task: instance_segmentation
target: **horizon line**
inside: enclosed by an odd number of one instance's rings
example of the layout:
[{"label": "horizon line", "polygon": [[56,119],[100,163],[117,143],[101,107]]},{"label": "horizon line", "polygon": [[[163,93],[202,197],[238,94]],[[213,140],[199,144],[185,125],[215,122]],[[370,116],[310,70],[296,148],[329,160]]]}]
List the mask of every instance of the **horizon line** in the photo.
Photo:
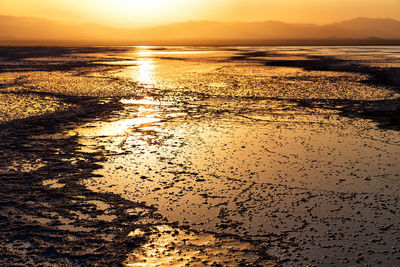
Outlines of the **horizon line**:
[{"label": "horizon line", "polygon": [[175,24],[192,22],[193,23],[202,23],[206,22],[219,23],[224,23],[228,24],[237,23],[249,24],[253,23],[276,22],[287,24],[313,25],[320,26],[327,26],[333,24],[359,19],[364,19],[387,20],[392,20],[400,22],[400,18],[384,17],[375,17],[357,16],[345,19],[335,21],[328,23],[299,22],[289,22],[282,20],[267,19],[263,20],[244,21],[236,20],[211,20],[207,19],[197,20],[187,20],[175,21],[163,24],[150,25],[146,26],[132,26],[126,27],[94,22],[75,22],[67,20],[53,18],[49,18],[29,16],[22,16],[6,14],[0,14],[0,17],[9,17],[29,19],[33,19],[50,21],[59,23],[63,24],[80,25],[93,25],[112,28],[115,29],[122,29],[137,30],[149,28],[153,28],[167,26]]},{"label": "horizon line", "polygon": [[388,39],[382,38],[371,37],[367,38],[354,39],[346,38],[302,39],[183,39],[161,40],[126,41],[116,40],[118,41],[92,40],[66,40],[56,39],[14,40],[0,39],[0,46],[400,46],[400,38],[394,38]]}]

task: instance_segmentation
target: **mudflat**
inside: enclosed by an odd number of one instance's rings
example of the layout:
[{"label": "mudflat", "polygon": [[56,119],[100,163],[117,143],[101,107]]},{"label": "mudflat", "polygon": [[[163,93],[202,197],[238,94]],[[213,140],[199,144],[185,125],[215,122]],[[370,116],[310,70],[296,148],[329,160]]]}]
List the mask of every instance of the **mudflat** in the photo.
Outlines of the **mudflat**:
[{"label": "mudflat", "polygon": [[134,266],[207,265],[239,266],[294,265],[396,265],[400,263],[400,218],[399,214],[400,184],[400,119],[400,47],[0,47],[0,54],[0,248],[0,262],[6,265],[47,264],[64,265],[105,264]]}]

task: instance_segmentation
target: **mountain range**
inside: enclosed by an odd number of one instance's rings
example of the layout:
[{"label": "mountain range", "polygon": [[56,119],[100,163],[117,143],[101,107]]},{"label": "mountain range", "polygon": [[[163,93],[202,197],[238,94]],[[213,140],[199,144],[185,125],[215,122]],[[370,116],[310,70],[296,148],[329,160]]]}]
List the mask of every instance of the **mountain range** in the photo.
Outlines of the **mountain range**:
[{"label": "mountain range", "polygon": [[288,23],[277,21],[251,22],[192,21],[173,23],[167,25],[137,29],[117,28],[95,24],[74,24],[45,19],[25,17],[5,16],[0,16],[0,43],[4,44],[33,43],[82,44],[178,44],[210,44],[215,43],[222,44],[227,43],[250,44],[284,41],[289,42],[302,41],[306,43],[311,40],[367,40],[371,41],[384,40],[400,40],[400,21],[392,19],[360,18],[324,25]]}]

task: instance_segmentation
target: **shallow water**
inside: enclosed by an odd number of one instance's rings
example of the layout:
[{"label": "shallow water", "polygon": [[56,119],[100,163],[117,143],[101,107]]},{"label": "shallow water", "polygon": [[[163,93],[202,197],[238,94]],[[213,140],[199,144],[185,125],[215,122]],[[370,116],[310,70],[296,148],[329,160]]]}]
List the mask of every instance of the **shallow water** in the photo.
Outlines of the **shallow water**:
[{"label": "shallow water", "polygon": [[[155,208],[163,219],[156,218],[139,220],[129,231],[132,238],[147,238],[146,243],[128,253],[125,263],[129,266],[162,263],[166,265],[203,264],[218,264],[235,265],[240,262],[250,264],[325,265],[397,265],[400,260],[400,222],[398,202],[400,198],[400,136],[396,125],[388,125],[387,118],[399,108],[398,70],[400,47],[131,47],[108,51],[70,51],[61,57],[31,57],[21,60],[9,61],[6,65],[14,70],[0,72],[2,93],[13,103],[20,101],[10,97],[14,94],[37,106],[13,109],[7,104],[0,106],[4,122],[45,113],[40,97],[61,105],[45,105],[47,109],[62,111],[64,105],[76,105],[68,97],[94,98],[105,103],[118,100],[120,107],[107,115],[61,131],[63,138],[76,137],[79,153],[100,154],[104,159],[98,168],[79,183],[94,192],[116,194],[127,200]],[[53,177],[49,177],[41,183],[47,188],[57,190],[65,187],[65,183]],[[9,171],[20,168],[22,162],[8,165]],[[276,256],[278,260],[266,257],[264,253]],[[51,70],[42,62],[54,64]],[[365,112],[385,115],[367,116]],[[76,62],[73,66],[61,62]],[[233,251],[230,257],[220,257]],[[36,94],[39,99],[30,99]]]},{"label": "shallow water", "polygon": [[[339,258],[345,263],[357,262],[358,257],[354,257],[364,249],[374,252],[364,256],[364,262],[373,262],[375,258],[390,264],[390,258],[379,254],[382,247],[369,244],[368,240],[377,239],[393,247],[399,247],[398,229],[393,225],[399,225],[397,200],[400,196],[400,182],[397,161],[400,157],[400,138],[397,131],[381,130],[369,121],[342,118],[334,113],[308,111],[298,107],[292,107],[282,112],[276,103],[253,103],[249,101],[245,104],[258,107],[255,111],[237,114],[236,109],[220,114],[210,114],[207,110],[197,113],[194,119],[186,114],[191,109],[202,109],[195,104],[183,107],[178,111],[161,102],[157,105],[132,104],[118,115],[121,119],[125,116],[133,118],[110,123],[111,132],[107,126],[98,123],[85,125],[80,131],[83,143],[95,138],[110,155],[103,168],[96,172],[101,177],[89,180],[84,184],[95,191],[116,192],[129,199],[156,206],[160,213],[170,221],[193,228],[222,233],[237,234],[247,239],[260,240],[266,244],[275,255],[308,264],[330,264]],[[390,227],[382,233],[376,229]],[[269,106],[270,110],[266,112],[264,106]],[[221,105],[217,99],[215,105]]]}]

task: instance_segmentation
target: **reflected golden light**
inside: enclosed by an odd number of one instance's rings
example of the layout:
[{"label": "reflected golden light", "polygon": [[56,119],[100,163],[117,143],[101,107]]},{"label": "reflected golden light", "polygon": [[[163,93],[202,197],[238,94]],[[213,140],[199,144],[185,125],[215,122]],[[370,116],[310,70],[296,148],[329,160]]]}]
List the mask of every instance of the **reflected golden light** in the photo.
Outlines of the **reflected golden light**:
[{"label": "reflected golden light", "polygon": [[137,105],[158,105],[161,103],[154,101],[154,99],[150,97],[146,97],[142,99],[123,99],[120,101],[122,104]]},{"label": "reflected golden light", "polygon": [[115,136],[124,135],[130,128],[135,127],[145,128],[151,126],[155,123],[161,121],[158,111],[154,106],[158,104],[152,97],[146,97],[141,99],[125,99],[121,100],[121,103],[126,104],[130,104],[137,105],[137,110],[134,114],[134,118],[131,118],[108,122],[100,122],[90,123],[81,128],[78,129],[78,131],[74,130],[70,131],[68,134],[73,135],[77,134],[83,137]]},{"label": "reflected golden light", "polygon": [[[174,228],[168,225],[160,225],[153,228],[151,235],[140,229],[137,229],[129,234],[130,237],[139,237],[148,236],[149,241],[139,248],[135,250],[129,255],[125,265],[132,267],[140,267],[144,266],[148,267],[157,266],[206,266],[203,262],[209,262],[216,266],[236,266],[237,260],[241,260],[247,263],[246,266],[253,266],[256,262],[258,258],[252,251],[254,251],[254,246],[247,242],[237,240],[233,238],[220,238],[208,233],[185,231]],[[260,263],[263,266],[273,266],[272,262],[267,260]]]},{"label": "reflected golden light", "polygon": [[[120,120],[118,121],[102,123],[98,123],[92,126],[96,127],[86,127],[79,129],[78,135],[85,137],[110,136],[115,136],[122,135],[132,127],[137,126],[143,126],[154,123],[161,120],[153,115],[155,114],[144,114],[143,115],[144,111],[140,111],[142,116],[137,118]],[[69,132],[72,136],[75,132],[75,131]]]},{"label": "reflected golden light", "polygon": [[207,51],[153,51],[147,50],[149,51],[141,51],[137,53],[139,55],[145,57],[145,56],[164,55],[178,55],[183,54],[181,55],[192,54],[208,54],[211,52],[220,52],[218,51],[209,50]]},{"label": "reflected golden light", "polygon": [[135,62],[138,66],[134,68],[137,70],[136,78],[137,82],[141,84],[146,88],[151,88],[153,83],[154,83],[154,70],[156,66],[154,63],[154,59],[150,57],[147,57],[146,51],[147,52],[149,51],[146,50],[142,51],[138,51],[136,55],[140,58]]}]

